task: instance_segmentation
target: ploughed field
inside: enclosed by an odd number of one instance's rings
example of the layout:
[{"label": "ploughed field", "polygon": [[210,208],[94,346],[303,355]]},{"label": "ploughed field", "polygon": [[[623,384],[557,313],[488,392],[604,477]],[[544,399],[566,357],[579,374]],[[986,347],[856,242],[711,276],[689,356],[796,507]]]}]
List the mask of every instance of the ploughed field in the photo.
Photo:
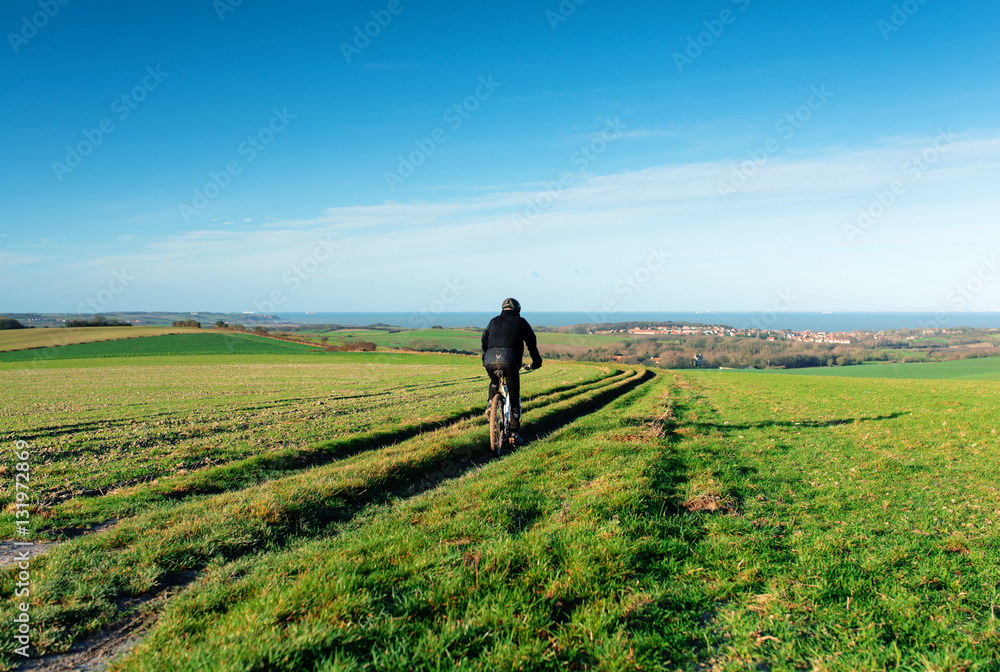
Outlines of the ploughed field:
[{"label": "ploughed field", "polygon": [[[700,669],[709,670],[1000,670],[1000,595],[998,382],[830,378],[705,372],[678,374],[635,368],[553,362],[523,378],[525,447],[491,461],[484,409],[486,378],[476,357],[304,352],[69,359],[1,364],[5,538],[13,539],[13,442],[28,441],[31,455],[32,535],[64,541],[31,561],[32,641],[50,666],[80,660],[62,652],[81,642],[110,659],[114,670]],[[16,611],[13,567],[3,571],[0,621],[10,623]],[[8,668],[21,660],[7,648],[1,660]]]}]

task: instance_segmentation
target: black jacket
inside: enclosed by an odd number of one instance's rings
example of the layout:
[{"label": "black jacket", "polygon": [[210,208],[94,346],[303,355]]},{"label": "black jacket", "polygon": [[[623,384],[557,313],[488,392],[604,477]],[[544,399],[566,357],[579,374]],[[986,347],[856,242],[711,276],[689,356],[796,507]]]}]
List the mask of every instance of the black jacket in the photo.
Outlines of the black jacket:
[{"label": "black jacket", "polygon": [[528,322],[512,310],[504,310],[501,314],[493,318],[482,335],[483,362],[484,366],[493,363],[502,363],[520,366],[522,362],[523,349],[526,344],[534,367],[540,366],[542,360],[537,348],[537,341],[534,333]]}]

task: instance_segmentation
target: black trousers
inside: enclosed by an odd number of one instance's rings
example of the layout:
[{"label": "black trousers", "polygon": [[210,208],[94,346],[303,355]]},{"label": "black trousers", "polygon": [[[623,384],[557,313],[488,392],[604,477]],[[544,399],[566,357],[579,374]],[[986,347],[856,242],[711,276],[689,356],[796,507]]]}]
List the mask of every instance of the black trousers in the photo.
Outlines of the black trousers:
[{"label": "black trousers", "polygon": [[517,364],[491,363],[485,367],[490,377],[490,383],[488,397],[488,405],[492,403],[493,399],[499,392],[499,377],[502,373],[506,379],[509,397],[511,402],[512,428],[515,432],[519,431],[520,422],[519,372],[520,368]]}]

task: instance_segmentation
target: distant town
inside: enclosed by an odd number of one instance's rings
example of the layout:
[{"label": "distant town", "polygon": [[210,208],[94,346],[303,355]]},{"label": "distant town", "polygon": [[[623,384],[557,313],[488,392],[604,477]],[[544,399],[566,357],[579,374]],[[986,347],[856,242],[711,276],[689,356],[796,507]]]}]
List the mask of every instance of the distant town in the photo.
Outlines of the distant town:
[{"label": "distant town", "polygon": [[589,360],[642,363],[668,368],[804,368],[820,366],[845,366],[868,363],[938,361],[995,356],[1000,342],[1000,329],[926,326],[911,329],[867,330],[832,332],[813,330],[766,329],[755,326],[738,328],[726,325],[711,325],[692,323],[628,323],[589,325],[577,333],[624,337],[624,341],[588,351],[578,357]]},{"label": "distant town", "polygon": [[592,331],[588,333],[598,335],[625,334],[637,336],[719,336],[761,338],[773,341],[780,339],[805,342],[849,344],[865,338],[878,339],[880,332],[853,331],[832,333],[807,330],[803,331],[781,330],[763,330],[755,328],[735,328],[717,325],[688,325],[686,326],[660,326],[649,328],[635,328]]},{"label": "distant town", "polygon": [[[674,326],[638,327],[588,331],[589,334],[599,335],[666,336],[722,336],[756,338],[771,341],[784,340],[808,343],[850,344],[859,342],[884,339],[885,332],[858,330],[847,332],[830,332],[806,330],[767,330],[755,328],[737,328],[721,325],[690,325]],[[964,330],[954,329],[927,328],[918,330],[923,335],[938,335],[961,334]],[[921,335],[904,336],[905,340],[917,340]]]}]

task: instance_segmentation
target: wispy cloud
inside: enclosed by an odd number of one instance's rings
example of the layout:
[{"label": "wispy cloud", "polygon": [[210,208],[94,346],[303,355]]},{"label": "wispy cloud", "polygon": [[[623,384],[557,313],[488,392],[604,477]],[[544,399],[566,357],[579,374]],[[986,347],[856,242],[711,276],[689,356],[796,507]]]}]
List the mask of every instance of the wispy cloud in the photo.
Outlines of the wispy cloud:
[{"label": "wispy cloud", "polygon": [[50,256],[46,257],[44,256],[28,255],[14,252],[0,251],[0,268],[15,266],[22,266],[39,264],[56,261],[56,258]]},{"label": "wispy cloud", "polygon": [[[636,295],[629,309],[751,309],[767,304],[776,289],[793,285],[803,301],[796,309],[937,309],[955,278],[962,279],[980,255],[995,247],[996,214],[993,179],[1000,164],[1000,134],[958,140],[854,246],[842,234],[862,206],[900,177],[903,164],[930,139],[907,138],[869,148],[824,150],[808,157],[786,156],[772,160],[726,203],[720,199],[715,185],[730,174],[731,161],[660,165],[621,173],[581,177],[518,235],[511,219],[539,194],[538,185],[509,185],[489,191],[435,200],[332,207],[311,218],[230,227],[188,231],[146,243],[141,250],[78,262],[91,268],[141,268],[133,288],[137,295],[177,291],[250,310],[255,300],[284,285],[285,274],[310,255],[320,240],[335,240],[339,250],[305,282],[285,309],[415,310],[439,293],[441,281],[458,278],[470,288],[451,309],[467,310],[494,299],[495,293],[532,296],[535,309],[592,309],[614,293],[617,281],[641,263],[651,246],[671,252],[673,261]],[[50,261],[49,274],[68,273],[53,259],[6,253],[2,266]],[[914,272],[901,282],[898,264],[885,264],[886,255],[901,256]],[[377,306],[353,296],[385,297]],[[361,282],[365,292],[343,292]]]}]

